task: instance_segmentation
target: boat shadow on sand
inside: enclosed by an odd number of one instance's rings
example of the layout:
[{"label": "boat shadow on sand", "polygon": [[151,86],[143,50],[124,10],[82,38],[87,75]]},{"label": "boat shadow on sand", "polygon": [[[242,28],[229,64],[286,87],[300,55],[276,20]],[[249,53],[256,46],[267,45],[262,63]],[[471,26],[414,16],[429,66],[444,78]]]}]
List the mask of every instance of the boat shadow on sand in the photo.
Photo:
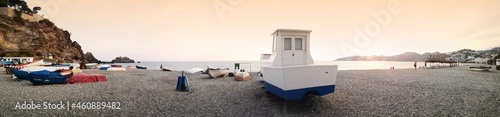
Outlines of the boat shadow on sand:
[{"label": "boat shadow on sand", "polygon": [[[269,103],[266,105],[270,108],[273,108],[281,112],[281,114],[294,114],[305,115],[316,114],[321,113],[322,110],[325,110],[324,107],[329,107],[324,105],[331,105],[332,102],[328,100],[324,97],[316,96],[312,96],[302,100],[286,100],[269,92],[267,92],[264,88],[260,88],[260,89],[257,94],[254,95],[255,97],[256,98]],[[253,82],[255,83],[262,84],[261,82]],[[330,109],[325,109],[328,110]]]}]

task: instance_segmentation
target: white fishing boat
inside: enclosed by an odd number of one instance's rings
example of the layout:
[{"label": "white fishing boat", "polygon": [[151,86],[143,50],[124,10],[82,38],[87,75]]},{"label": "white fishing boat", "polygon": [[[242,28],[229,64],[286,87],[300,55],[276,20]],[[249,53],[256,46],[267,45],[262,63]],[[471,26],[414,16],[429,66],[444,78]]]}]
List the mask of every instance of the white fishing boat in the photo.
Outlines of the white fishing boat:
[{"label": "white fishing boat", "polygon": [[479,66],[473,66],[475,67],[470,67],[470,70],[473,71],[490,71],[488,70],[492,68],[493,67]]},{"label": "white fishing boat", "polygon": [[188,73],[203,73],[203,70],[205,69],[201,68],[191,68],[185,71]]},{"label": "white fishing boat", "polygon": [[122,67],[109,67],[109,68],[105,70],[107,71],[126,71],[126,69]]},{"label": "white fishing boat", "polygon": [[271,93],[287,100],[299,100],[310,94],[321,96],[334,92],[337,73],[337,65],[314,65],[313,59],[310,54],[310,30],[279,29],[272,34],[273,40],[272,54],[262,54],[260,63],[261,65],[261,72],[265,89]]},{"label": "white fishing boat", "polygon": [[86,66],[86,69],[98,69],[98,64],[96,63],[88,63],[84,65]]},{"label": "white fishing boat", "polygon": [[[52,72],[56,71],[57,70],[67,70],[71,71],[68,66],[27,66],[18,70],[21,70],[19,71],[34,72],[46,70]],[[13,74],[13,75],[12,79],[16,79],[18,77]],[[62,73],[68,74],[68,72],[64,72]],[[71,73],[70,71],[69,73]]]},{"label": "white fishing boat", "polygon": [[208,67],[206,71],[206,72],[209,76],[213,78],[226,77],[228,75],[229,71],[229,69],[225,68],[212,68]]},{"label": "white fishing boat", "polygon": [[172,69],[167,67],[163,67],[161,64],[160,69],[162,69],[164,71],[172,71]]}]

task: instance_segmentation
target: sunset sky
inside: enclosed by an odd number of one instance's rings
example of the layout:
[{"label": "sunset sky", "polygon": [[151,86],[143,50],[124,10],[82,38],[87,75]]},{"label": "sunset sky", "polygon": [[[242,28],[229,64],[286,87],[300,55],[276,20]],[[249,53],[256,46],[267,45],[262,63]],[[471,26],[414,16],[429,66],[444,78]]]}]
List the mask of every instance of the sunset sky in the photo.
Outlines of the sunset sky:
[{"label": "sunset sky", "polygon": [[447,52],[467,48],[481,50],[492,48],[500,45],[500,0],[494,0],[323,0],[140,0],[26,0],[31,7],[36,6],[42,6],[41,13],[55,23],[59,27],[72,32],[72,40],[77,41],[85,52],[92,52],[97,59],[109,61],[118,56],[126,56],[139,61],[220,61],[259,60],[260,53],[270,53],[272,48],[272,38],[270,34],[277,29],[301,29],[312,30],[311,37],[311,54],[315,60],[331,60],[352,55],[394,55],[406,52],[416,52],[421,54],[425,52]]}]

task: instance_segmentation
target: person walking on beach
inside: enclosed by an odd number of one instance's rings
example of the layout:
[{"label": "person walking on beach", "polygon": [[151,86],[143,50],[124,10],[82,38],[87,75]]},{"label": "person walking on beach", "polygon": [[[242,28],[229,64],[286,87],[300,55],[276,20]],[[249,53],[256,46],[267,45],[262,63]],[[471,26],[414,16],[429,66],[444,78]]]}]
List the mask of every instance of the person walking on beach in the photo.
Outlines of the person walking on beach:
[{"label": "person walking on beach", "polygon": [[417,60],[416,62],[415,60],[414,65],[415,70],[416,70],[417,64]]}]

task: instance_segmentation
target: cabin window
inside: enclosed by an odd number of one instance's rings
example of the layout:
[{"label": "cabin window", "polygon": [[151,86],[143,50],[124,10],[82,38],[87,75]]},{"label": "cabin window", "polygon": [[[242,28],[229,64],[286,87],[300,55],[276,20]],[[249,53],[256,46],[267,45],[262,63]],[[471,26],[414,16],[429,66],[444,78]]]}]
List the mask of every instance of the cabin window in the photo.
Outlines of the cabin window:
[{"label": "cabin window", "polygon": [[284,38],[284,50],[291,50],[292,44],[291,38]]},{"label": "cabin window", "polygon": [[303,46],[302,42],[302,38],[295,38],[295,50],[302,50],[302,44]]}]

